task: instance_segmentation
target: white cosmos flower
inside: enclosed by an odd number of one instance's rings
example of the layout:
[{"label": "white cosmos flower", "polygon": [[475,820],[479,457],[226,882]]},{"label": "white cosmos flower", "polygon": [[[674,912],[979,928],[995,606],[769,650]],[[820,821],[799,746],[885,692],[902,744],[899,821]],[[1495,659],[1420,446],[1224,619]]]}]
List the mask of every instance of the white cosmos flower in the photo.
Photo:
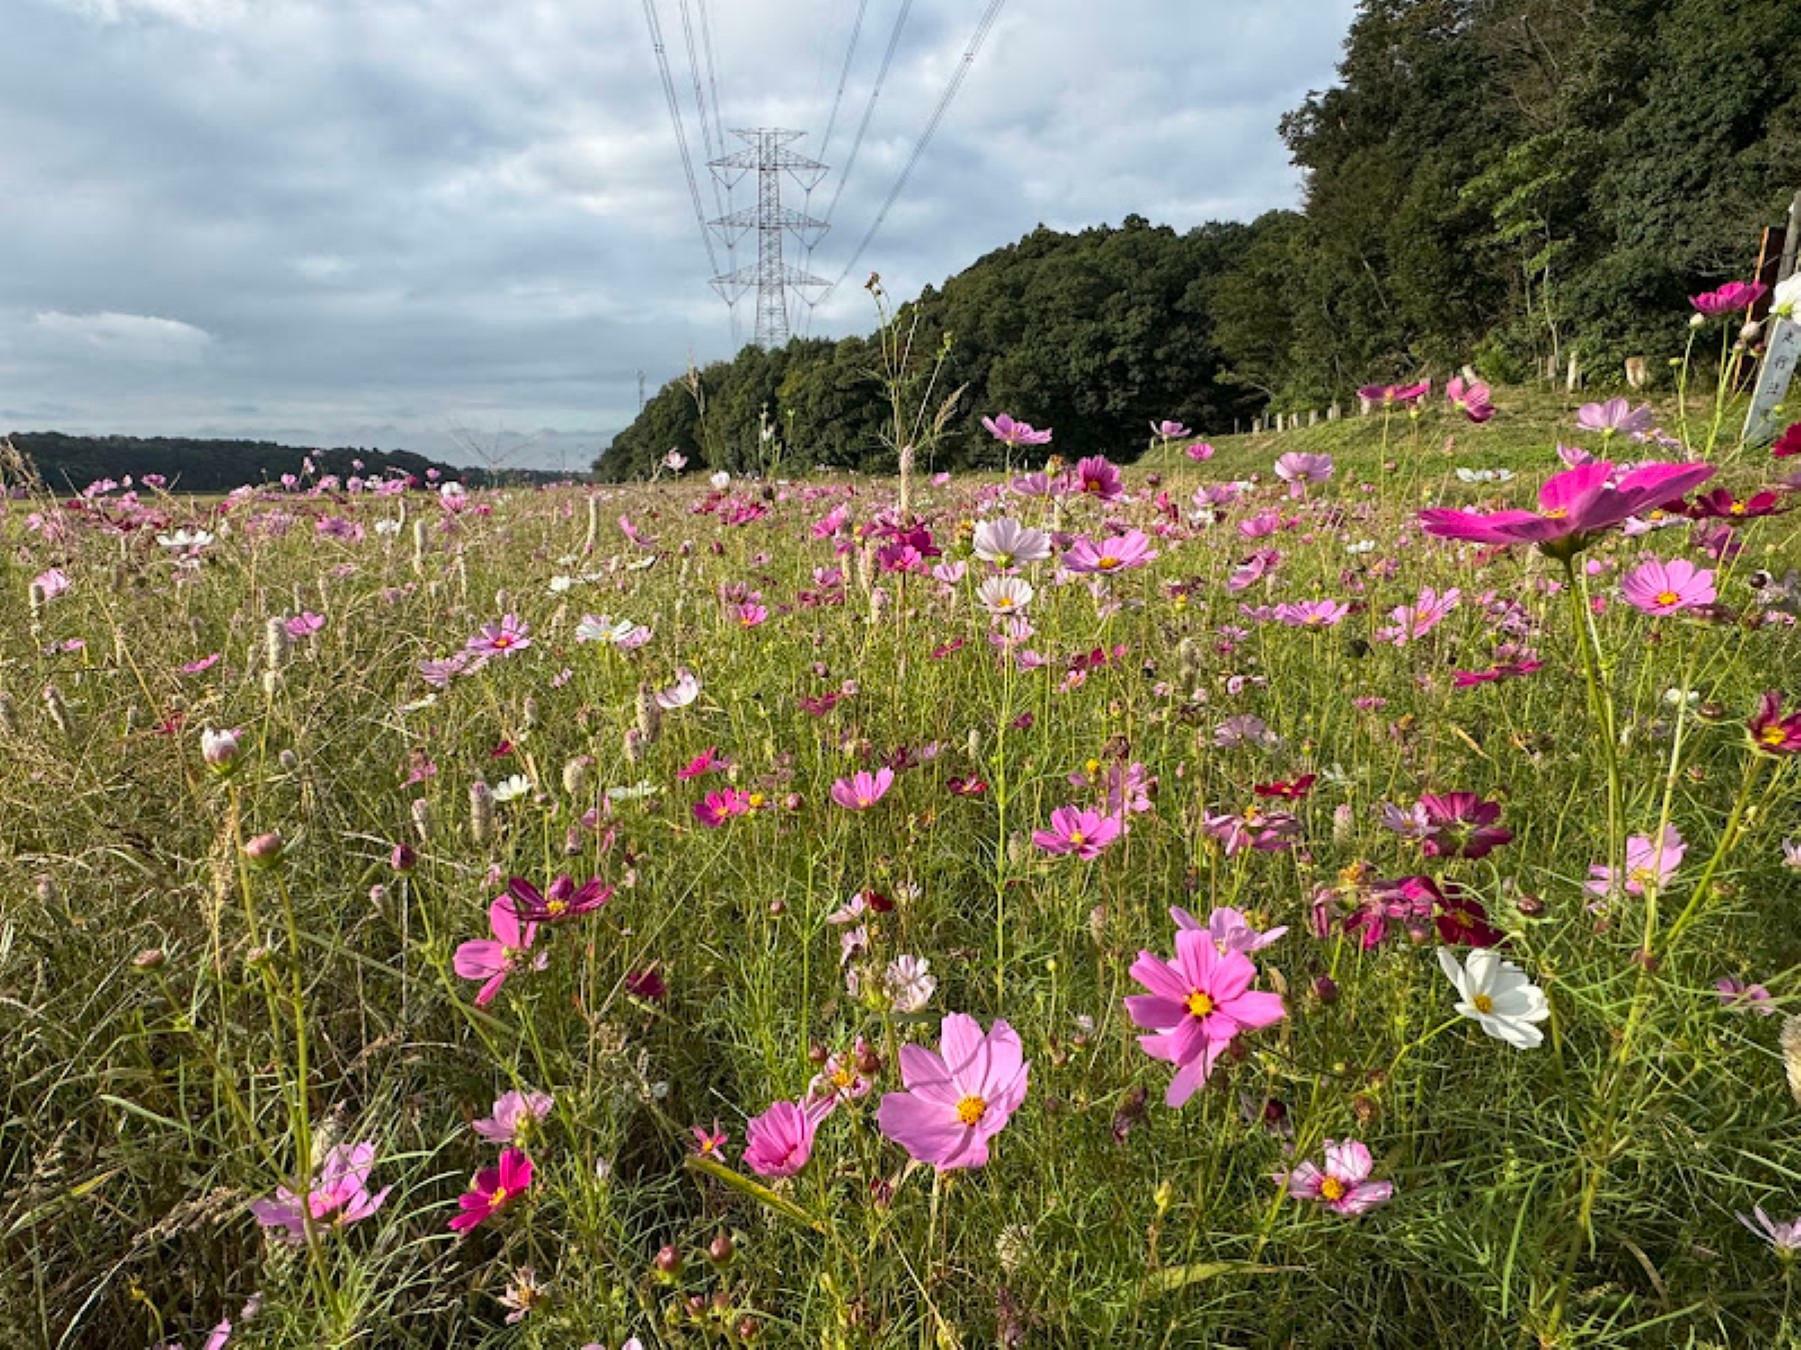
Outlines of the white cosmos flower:
[{"label": "white cosmos flower", "polygon": [[603,642],[617,644],[627,639],[633,633],[635,625],[625,619],[614,620],[608,615],[584,615],[578,623],[574,635],[577,642]]},{"label": "white cosmos flower", "polygon": [[730,485],[731,476],[727,471],[719,470],[710,475],[709,481],[712,487],[717,490],[724,490]]},{"label": "white cosmos flower", "polygon": [[1492,949],[1472,948],[1462,966],[1447,948],[1440,947],[1437,954],[1441,967],[1461,996],[1455,1006],[1458,1013],[1476,1020],[1486,1034],[1521,1049],[1535,1048],[1543,1042],[1543,1033],[1534,1024],[1548,1019],[1550,1012],[1545,994],[1515,964],[1502,960]]},{"label": "white cosmos flower", "polygon": [[192,550],[204,548],[215,542],[215,536],[210,532],[203,529],[192,529],[184,527],[171,534],[159,534],[155,537],[159,545],[173,549]]},{"label": "white cosmos flower", "polygon": [[687,668],[678,668],[676,681],[670,686],[655,693],[655,702],[666,711],[673,711],[690,705],[697,699],[701,691],[701,683]]},{"label": "white cosmos flower", "polygon": [[983,581],[977,590],[977,601],[992,615],[1003,617],[1023,613],[1034,597],[1035,592],[1029,584],[1019,577],[989,577]]},{"label": "white cosmos flower", "polygon": [[1021,524],[1012,518],[980,522],[974,529],[972,540],[973,551],[977,557],[1003,567],[1042,561],[1051,556],[1051,541],[1044,532]]},{"label": "white cosmos flower", "polygon": [[492,796],[495,801],[503,803],[510,802],[529,794],[533,788],[529,778],[523,775],[512,775],[503,780],[492,788]]},{"label": "white cosmos flower", "polygon": [[402,521],[397,518],[384,518],[377,521],[374,527],[378,536],[390,536],[398,534],[402,527]]}]

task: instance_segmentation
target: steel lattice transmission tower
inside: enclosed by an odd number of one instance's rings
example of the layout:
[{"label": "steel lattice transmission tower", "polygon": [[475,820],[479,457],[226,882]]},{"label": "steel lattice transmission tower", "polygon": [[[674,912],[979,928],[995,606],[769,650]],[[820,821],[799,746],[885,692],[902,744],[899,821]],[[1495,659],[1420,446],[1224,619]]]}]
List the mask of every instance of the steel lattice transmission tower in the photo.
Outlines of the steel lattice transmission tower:
[{"label": "steel lattice transmission tower", "polygon": [[765,349],[786,343],[789,336],[787,295],[790,288],[825,287],[830,283],[783,261],[784,236],[791,231],[804,243],[816,243],[828,224],[781,204],[782,179],[790,175],[805,192],[816,187],[827,167],[788,147],[805,133],[773,128],[732,131],[747,144],[744,149],[708,162],[712,171],[729,189],[753,171],[757,177],[757,205],[738,210],[709,222],[730,247],[749,230],[757,231],[757,262],[713,278],[711,284],[732,305],[753,287],[758,292],[754,342]]}]

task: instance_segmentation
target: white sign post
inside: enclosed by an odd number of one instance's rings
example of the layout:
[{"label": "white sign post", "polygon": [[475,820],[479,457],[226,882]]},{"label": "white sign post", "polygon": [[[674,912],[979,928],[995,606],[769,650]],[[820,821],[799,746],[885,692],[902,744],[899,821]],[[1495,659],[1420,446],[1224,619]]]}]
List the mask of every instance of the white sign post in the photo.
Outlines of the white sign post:
[{"label": "white sign post", "polygon": [[[1775,318],[1765,357],[1743,433],[1745,444],[1760,445],[1773,440],[1780,430],[1776,408],[1784,402],[1797,366],[1801,361],[1801,325],[1791,318]],[[1801,304],[1801,273],[1777,285],[1774,310],[1792,310]]]}]

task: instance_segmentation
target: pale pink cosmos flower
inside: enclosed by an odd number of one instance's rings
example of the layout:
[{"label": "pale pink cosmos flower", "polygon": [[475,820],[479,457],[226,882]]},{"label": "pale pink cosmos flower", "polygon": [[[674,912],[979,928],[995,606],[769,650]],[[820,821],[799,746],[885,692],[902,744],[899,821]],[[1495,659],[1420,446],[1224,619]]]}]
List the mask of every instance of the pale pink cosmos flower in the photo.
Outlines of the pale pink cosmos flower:
[{"label": "pale pink cosmos flower", "polygon": [[1035,591],[1024,579],[1016,576],[992,576],[985,579],[977,589],[976,600],[990,615],[998,618],[1011,616],[1024,611],[1034,597]]},{"label": "pale pink cosmos flower", "polygon": [[893,785],[894,775],[892,768],[884,766],[873,775],[866,771],[859,771],[849,778],[836,780],[830,791],[832,800],[846,809],[856,811],[866,810],[881,800]]},{"label": "pale pink cosmos flower", "polygon": [[885,1136],[902,1146],[913,1159],[944,1171],[985,1166],[989,1159],[990,1143],[1026,1099],[1029,1071],[1018,1036],[1007,1022],[997,1019],[987,1034],[973,1017],[955,1012],[943,1018],[939,1053],[911,1043],[900,1048],[900,1067],[906,1091],[884,1095],[877,1112],[877,1125]]},{"label": "pale pink cosmos flower", "polygon": [[1179,421],[1166,419],[1161,421],[1152,420],[1150,425],[1153,435],[1162,440],[1173,440],[1182,438],[1191,434],[1191,429]]},{"label": "pale pink cosmos flower", "polygon": [[1008,516],[991,521],[982,521],[975,526],[972,538],[972,550],[976,557],[1004,568],[1027,564],[1048,559],[1052,553],[1050,537],[1042,531],[1026,526]]},{"label": "pale pink cosmos flower", "polygon": [[769,1178],[781,1178],[797,1174],[810,1159],[818,1125],[831,1113],[836,1103],[835,1095],[799,1103],[784,1100],[776,1101],[764,1112],[748,1121],[742,1159],[756,1174]]},{"label": "pale pink cosmos flower", "polygon": [[495,1100],[490,1116],[472,1122],[471,1128],[485,1139],[502,1144],[523,1144],[535,1130],[538,1123],[547,1116],[553,1105],[551,1094],[535,1091],[510,1090]]},{"label": "pale pink cosmos flower", "polygon": [[[1580,429],[1599,432],[1605,439],[1617,434],[1627,436],[1635,440],[1642,440],[1653,428],[1655,416],[1649,403],[1633,408],[1625,397],[1618,397],[1602,402],[1586,404],[1578,409],[1577,424]],[[1559,454],[1565,449],[1559,446]]]},{"label": "pale pink cosmos flower", "polygon": [[308,1216],[316,1229],[345,1227],[377,1213],[392,1189],[388,1187],[372,1194],[368,1189],[368,1179],[375,1160],[376,1147],[372,1140],[334,1146],[324,1157],[306,1199],[304,1212],[300,1197],[284,1186],[277,1189],[272,1199],[254,1201],[249,1208],[263,1228],[283,1230],[278,1236],[287,1243],[299,1243],[306,1239]]},{"label": "pale pink cosmos flower", "polygon": [[1078,574],[1104,574],[1133,569],[1147,564],[1158,556],[1157,551],[1151,548],[1149,539],[1140,530],[1132,529],[1120,535],[1110,536],[1100,540],[1078,539],[1065,554],[1063,564],[1070,572]]},{"label": "pale pink cosmos flower", "polygon": [[1430,586],[1422,588],[1417,600],[1411,605],[1398,606],[1389,612],[1391,624],[1377,630],[1373,636],[1376,640],[1402,647],[1422,637],[1440,625],[1460,604],[1462,591],[1454,586],[1440,593]]},{"label": "pale pink cosmos flower", "polygon": [[1673,824],[1665,827],[1661,842],[1656,844],[1647,836],[1630,836],[1627,843],[1623,878],[1616,878],[1612,867],[1597,863],[1590,867],[1591,879],[1584,888],[1591,894],[1605,898],[1623,888],[1626,893],[1635,896],[1643,896],[1648,888],[1661,890],[1679,868],[1686,851],[1686,844]]},{"label": "pale pink cosmos flower", "polygon": [[1276,606],[1274,613],[1277,620],[1288,626],[1321,629],[1335,626],[1346,617],[1351,607],[1347,603],[1328,600],[1312,600],[1301,602],[1286,602]]},{"label": "pale pink cosmos flower", "polygon": [[896,1011],[905,1014],[919,1012],[928,1004],[936,988],[936,979],[929,972],[929,962],[923,958],[904,954],[891,961],[883,975],[883,988]]},{"label": "pale pink cosmos flower", "polygon": [[1392,1182],[1368,1180],[1374,1161],[1367,1147],[1358,1140],[1331,1141],[1325,1140],[1325,1165],[1323,1169],[1306,1160],[1288,1173],[1278,1174],[1276,1180],[1285,1183],[1291,1198],[1317,1200],[1341,1215],[1356,1216],[1387,1202],[1394,1191]]},{"label": "pale pink cosmos flower", "polygon": [[477,634],[467,641],[466,650],[472,654],[485,658],[508,656],[532,646],[528,625],[515,614],[508,613],[497,623],[485,624]]},{"label": "pale pink cosmos flower", "polygon": [[1761,1207],[1757,1205],[1749,1215],[1741,1214],[1736,1216],[1751,1232],[1766,1242],[1778,1252],[1786,1255],[1801,1251],[1801,1216],[1785,1223],[1772,1220]]},{"label": "pale pink cosmos flower", "polygon": [[1037,848],[1054,855],[1072,855],[1089,862],[1099,856],[1121,833],[1122,827],[1119,820],[1094,811],[1070,805],[1052,810],[1050,829],[1035,830],[1032,837]]},{"label": "pale pink cosmos flower", "polygon": [[1686,559],[1674,558],[1666,561],[1653,559],[1642,563],[1621,580],[1621,593],[1628,603],[1645,614],[1659,615],[1712,604],[1717,598],[1713,571],[1697,568]]},{"label": "pale pink cosmos flower", "polygon": [[1300,452],[1287,452],[1276,459],[1274,466],[1275,475],[1288,484],[1290,495],[1297,498],[1304,496],[1308,485],[1324,483],[1334,474],[1334,462],[1331,455]]},{"label": "pale pink cosmos flower", "polygon": [[1280,939],[1289,930],[1285,925],[1262,931],[1253,928],[1242,911],[1228,906],[1219,906],[1212,909],[1205,924],[1200,923],[1191,913],[1180,907],[1170,907],[1169,914],[1179,930],[1206,931],[1213,940],[1220,953],[1236,952],[1247,955],[1270,945]]},{"label": "pale pink cosmos flower", "polygon": [[1170,1108],[1180,1108],[1205,1081],[1218,1058],[1239,1034],[1274,1024],[1286,1015],[1280,995],[1250,989],[1257,973],[1254,964],[1240,951],[1221,952],[1209,931],[1181,927],[1175,935],[1175,958],[1169,961],[1149,951],[1141,951],[1129,974],[1150,993],[1126,997],[1125,1005],[1134,1024],[1152,1033],[1138,1038],[1147,1055],[1178,1066],[1164,1098]]},{"label": "pale pink cosmos flower", "polygon": [[1003,412],[994,417],[982,417],[982,425],[996,439],[1010,446],[1042,445],[1051,442],[1053,431],[1049,428],[1040,430]]}]

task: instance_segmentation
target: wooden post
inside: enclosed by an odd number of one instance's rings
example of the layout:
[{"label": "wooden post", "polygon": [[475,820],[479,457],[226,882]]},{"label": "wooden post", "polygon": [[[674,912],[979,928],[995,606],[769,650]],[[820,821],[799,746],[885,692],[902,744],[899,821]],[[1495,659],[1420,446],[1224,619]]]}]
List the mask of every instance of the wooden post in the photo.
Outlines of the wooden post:
[{"label": "wooden post", "polygon": [[1580,380],[1579,360],[1573,351],[1568,358],[1566,381],[1566,392],[1573,393],[1577,390]]},{"label": "wooden post", "polygon": [[1308,413],[1308,420],[1307,425],[1310,427],[1317,425],[1319,420],[1319,411],[1316,409],[1310,409]]},{"label": "wooden post", "polygon": [[1643,356],[1633,356],[1625,359],[1625,377],[1629,387],[1635,391],[1646,387],[1649,377],[1648,359]]},{"label": "wooden post", "polygon": [[1341,419],[1341,408],[1339,403],[1335,401],[1327,408],[1327,420],[1330,422],[1335,422]]},{"label": "wooden post", "polygon": [[1801,244],[1801,191],[1798,191],[1792,201],[1788,215],[1777,280],[1785,280],[1796,271],[1797,251]]}]

